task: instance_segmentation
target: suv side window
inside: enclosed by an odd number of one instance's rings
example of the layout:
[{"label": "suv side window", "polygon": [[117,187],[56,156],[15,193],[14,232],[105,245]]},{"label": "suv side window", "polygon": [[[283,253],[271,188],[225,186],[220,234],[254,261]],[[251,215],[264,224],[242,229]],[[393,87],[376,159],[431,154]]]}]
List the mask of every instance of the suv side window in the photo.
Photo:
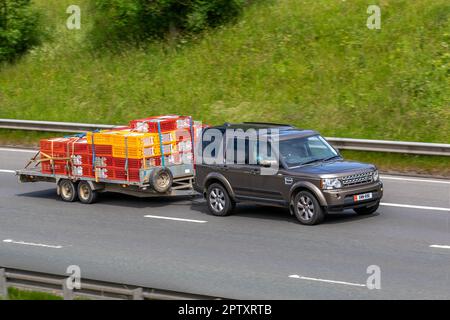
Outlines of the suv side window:
[{"label": "suv side window", "polygon": [[248,138],[244,140],[243,139],[239,139],[236,137],[226,140],[226,159],[227,163],[238,164],[248,164]]},{"label": "suv side window", "polygon": [[[260,145],[257,143],[255,143],[249,147],[252,149],[248,151],[252,154],[253,163],[250,163],[259,165],[261,161],[266,160],[273,160],[278,161],[278,160],[275,153],[272,148],[271,142],[267,142],[267,147],[266,149],[267,151],[263,153],[260,149]],[[254,163],[254,162],[256,158],[256,163]]]}]

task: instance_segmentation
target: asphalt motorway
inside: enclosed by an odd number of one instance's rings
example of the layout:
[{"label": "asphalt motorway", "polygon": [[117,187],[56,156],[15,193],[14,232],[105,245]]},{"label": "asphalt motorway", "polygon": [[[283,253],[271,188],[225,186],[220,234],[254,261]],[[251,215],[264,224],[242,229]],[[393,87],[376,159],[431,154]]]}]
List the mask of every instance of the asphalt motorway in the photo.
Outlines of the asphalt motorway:
[{"label": "asphalt motorway", "polygon": [[[161,199],[142,199],[116,194],[102,194],[97,204],[63,203],[57,198],[54,185],[49,183],[18,184],[12,170],[21,169],[33,154],[28,151],[0,149],[0,266],[59,274],[64,274],[69,265],[78,265],[81,269],[81,276],[86,278],[236,299],[450,299],[450,181],[409,177],[381,176],[385,186],[385,196],[378,212],[370,216],[357,216],[351,212],[328,217],[323,224],[316,226],[301,226],[286,210],[252,205],[239,205],[234,215],[227,217],[210,216],[202,198]],[[378,267],[380,289],[368,289],[367,280]]]}]

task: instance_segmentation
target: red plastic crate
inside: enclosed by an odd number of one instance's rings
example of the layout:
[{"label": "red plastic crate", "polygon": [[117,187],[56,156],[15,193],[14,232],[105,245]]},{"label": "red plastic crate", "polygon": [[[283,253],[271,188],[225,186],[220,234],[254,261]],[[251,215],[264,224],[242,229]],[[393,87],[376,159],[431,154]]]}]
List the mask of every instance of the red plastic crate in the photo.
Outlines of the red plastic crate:
[{"label": "red plastic crate", "polygon": [[[60,175],[68,175],[68,168],[67,161],[61,160],[56,160],[58,161],[54,161],[53,167],[54,169],[54,173]],[[46,161],[41,163],[42,174],[43,173],[52,174],[53,172],[52,165],[50,161]]]},{"label": "red plastic crate", "polygon": [[[45,153],[52,158],[60,159],[58,160],[61,161],[66,161],[65,159],[69,160],[68,159],[69,157],[65,154],[67,153],[53,153],[52,155],[49,151],[49,153]],[[44,160],[45,159],[49,159],[41,153],[40,158]],[[47,162],[49,161],[44,161]]]},{"label": "red plastic crate", "polygon": [[178,129],[189,128],[190,124],[190,117],[173,115],[167,115],[169,116],[148,117],[150,118],[139,119],[130,121],[130,126],[131,128],[141,132],[145,132],[158,133],[158,121],[160,125],[161,132],[166,132],[173,131]]},{"label": "red plastic crate", "polygon": [[71,156],[72,164],[76,166],[91,165],[92,167],[92,155],[86,154],[79,154],[77,155],[73,155]]},{"label": "red plastic crate", "polygon": [[114,178],[114,168],[112,167],[96,167],[95,169],[95,173],[94,177],[97,176],[97,178],[104,179],[108,179],[113,180]]},{"label": "red plastic crate", "polygon": [[191,140],[191,134],[189,129],[185,129],[183,130],[177,130],[176,133],[176,139],[178,142],[181,141]]},{"label": "red plastic crate", "polygon": [[[133,169],[140,169],[142,165],[142,160],[140,159],[133,159],[129,158],[128,161],[128,168]],[[124,158],[119,158],[115,157],[114,159],[113,157],[113,166],[117,168],[125,168],[126,159]]]},{"label": "red plastic crate", "polygon": [[46,153],[66,153],[68,150],[68,146],[69,142],[72,142],[79,138],[70,137],[72,138],[61,138],[41,139],[40,142],[40,150]]},{"label": "red plastic crate", "polygon": [[[95,161],[94,163],[96,167],[112,167],[113,165],[113,157],[109,156],[101,156],[96,154]],[[92,162],[92,154],[91,156],[91,164]]]},{"label": "red plastic crate", "polygon": [[83,165],[79,166],[73,166],[72,169],[72,174],[73,176],[84,177],[94,178],[94,173],[93,169],[91,165]]},{"label": "red plastic crate", "polygon": [[95,150],[95,155],[98,156],[108,156],[112,157],[112,146],[110,145],[94,145],[96,146],[89,145],[89,153],[92,154],[94,153],[93,151]]},{"label": "red plastic crate", "polygon": [[128,180],[127,177],[127,171],[123,168],[114,168],[114,179],[119,180],[132,181],[136,182],[140,181],[139,173],[139,169],[129,169],[128,172]]},{"label": "red plastic crate", "polygon": [[[174,165],[188,164],[192,163],[192,159],[193,159],[192,153],[185,152],[187,153],[175,153],[170,155],[166,155],[164,158],[165,162],[163,163],[167,166]],[[147,163],[148,167],[153,166],[162,166],[161,156],[157,156],[159,157],[154,157],[147,159]]]},{"label": "red plastic crate", "polygon": [[77,141],[72,143],[69,143],[69,153],[72,154],[88,154],[89,152],[89,145],[86,140],[87,139],[81,139]]}]

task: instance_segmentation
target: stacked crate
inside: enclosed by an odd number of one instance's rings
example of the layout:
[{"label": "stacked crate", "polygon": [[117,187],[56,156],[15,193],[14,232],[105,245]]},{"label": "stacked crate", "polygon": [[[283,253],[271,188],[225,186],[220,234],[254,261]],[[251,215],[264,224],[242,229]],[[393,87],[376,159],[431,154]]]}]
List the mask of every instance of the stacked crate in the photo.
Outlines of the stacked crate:
[{"label": "stacked crate", "polygon": [[170,115],[140,119],[131,121],[129,127],[122,127],[118,129],[88,132],[84,138],[77,137],[46,139],[41,141],[41,156],[51,160],[42,161],[42,172],[78,177],[139,182],[141,170],[157,166],[169,166],[185,164],[192,164],[194,159],[193,150],[193,137],[197,136],[201,130],[201,123],[192,121],[190,117]]}]

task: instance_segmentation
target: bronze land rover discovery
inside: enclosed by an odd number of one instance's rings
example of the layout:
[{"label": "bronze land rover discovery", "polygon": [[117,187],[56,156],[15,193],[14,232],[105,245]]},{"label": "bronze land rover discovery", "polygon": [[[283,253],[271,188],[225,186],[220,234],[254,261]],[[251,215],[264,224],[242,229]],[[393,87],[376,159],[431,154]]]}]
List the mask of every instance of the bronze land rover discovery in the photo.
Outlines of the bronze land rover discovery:
[{"label": "bronze land rover discovery", "polygon": [[[213,215],[225,216],[231,213],[237,202],[251,202],[261,204],[287,207],[290,211],[302,224],[311,225],[320,223],[328,213],[340,213],[347,209],[352,209],[358,214],[371,214],[377,211],[383,192],[383,186],[376,167],[370,164],[344,160],[338,151],[334,148],[317,132],[310,130],[303,130],[287,125],[245,122],[241,124],[227,124],[203,130],[201,150],[204,154],[213,139],[207,136],[210,130],[214,130],[215,140],[220,139],[221,147],[213,150],[214,164],[203,159],[196,167],[195,189],[203,194],[207,201],[208,208]],[[247,133],[251,130],[258,132],[264,131],[269,151],[261,156],[257,142],[252,144],[254,137]],[[263,169],[275,166],[276,170],[271,174],[262,174]],[[241,160],[235,155],[240,152],[244,155]],[[277,150],[272,146],[277,139]],[[250,161],[253,154],[256,161]]]}]

